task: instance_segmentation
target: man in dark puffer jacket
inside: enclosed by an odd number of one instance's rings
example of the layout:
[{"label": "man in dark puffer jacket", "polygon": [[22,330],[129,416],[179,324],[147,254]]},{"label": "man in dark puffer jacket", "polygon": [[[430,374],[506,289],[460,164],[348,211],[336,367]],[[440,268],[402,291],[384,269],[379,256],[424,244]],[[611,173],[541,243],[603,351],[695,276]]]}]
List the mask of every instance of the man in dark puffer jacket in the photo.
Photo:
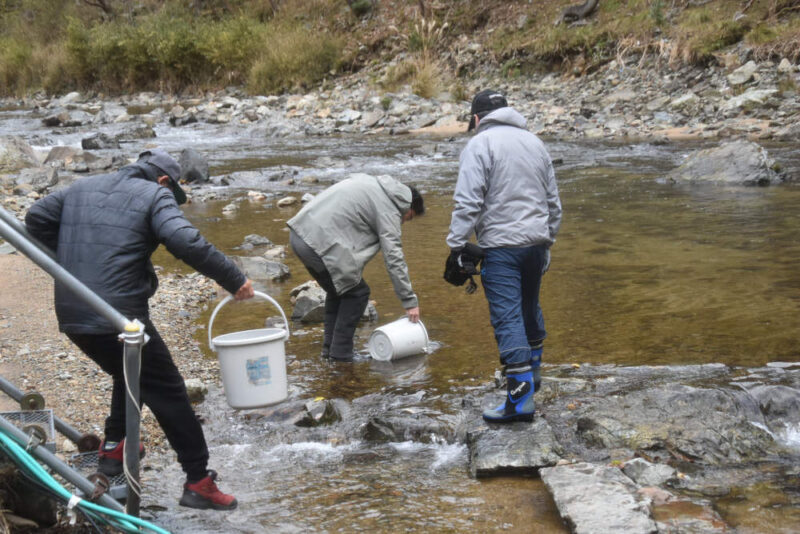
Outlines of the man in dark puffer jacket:
[{"label": "man in dark puffer jacket", "polygon": [[[214,481],[217,473],[207,470],[209,456],[202,428],[191,407],[183,380],[165,344],[149,318],[148,300],[156,291],[158,281],[149,258],[159,244],[164,244],[169,252],[203,274],[215,280],[238,300],[250,298],[254,295],[251,282],[228,258],[207,241],[185,217],[177,205],[187,199],[179,184],[180,166],[166,151],[156,148],[142,153],[136,163],[125,167],[116,173],[85,178],[36,202],[27,213],[26,224],[30,233],[57,253],[57,262],[127,318],[141,320],[150,339],[142,350],[141,399],[155,415],[187,476],[180,504],[194,508],[233,509],[238,505],[236,499],[219,491]],[[125,387],[123,373],[123,349],[114,326],[56,281],[55,288],[55,307],[60,329],[85,353],[113,378],[113,385],[110,414],[105,423],[105,438],[100,448],[99,471],[112,476],[121,473],[125,431]]]}]

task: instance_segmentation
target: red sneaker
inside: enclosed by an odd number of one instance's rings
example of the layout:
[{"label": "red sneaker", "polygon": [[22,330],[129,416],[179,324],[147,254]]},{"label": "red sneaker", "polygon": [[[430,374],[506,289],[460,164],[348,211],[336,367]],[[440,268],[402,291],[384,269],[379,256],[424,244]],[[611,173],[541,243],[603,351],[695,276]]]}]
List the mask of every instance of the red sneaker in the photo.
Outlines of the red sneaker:
[{"label": "red sneaker", "polygon": [[[101,442],[98,452],[98,471],[110,477],[117,476],[123,472],[123,461],[124,447],[125,439],[120,442]],[[139,443],[139,454],[141,460],[145,455],[145,450],[143,444]]]},{"label": "red sneaker", "polygon": [[183,494],[180,500],[179,504],[186,507],[201,509],[228,510],[232,510],[236,508],[238,504],[236,498],[232,495],[222,493],[215,484],[217,473],[210,469],[207,476],[199,481],[194,483],[185,483]]}]

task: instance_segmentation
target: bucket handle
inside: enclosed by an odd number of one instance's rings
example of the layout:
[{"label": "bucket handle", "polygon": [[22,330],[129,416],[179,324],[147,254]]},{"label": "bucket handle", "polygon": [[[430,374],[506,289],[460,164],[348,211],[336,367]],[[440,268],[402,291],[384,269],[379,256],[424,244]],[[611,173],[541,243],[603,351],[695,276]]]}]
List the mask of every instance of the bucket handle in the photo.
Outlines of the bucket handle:
[{"label": "bucket handle", "polygon": [[[220,309],[226,304],[233,299],[233,295],[228,295],[218,304],[212,313],[209,323],[208,332],[209,346],[211,350],[216,351],[212,341],[212,334],[213,322]],[[254,296],[264,298],[274,305],[280,312],[286,327],[286,334],[284,338],[288,340],[290,336],[289,329],[289,323],[284,312],[278,303],[273,298],[266,294],[255,290]]]}]

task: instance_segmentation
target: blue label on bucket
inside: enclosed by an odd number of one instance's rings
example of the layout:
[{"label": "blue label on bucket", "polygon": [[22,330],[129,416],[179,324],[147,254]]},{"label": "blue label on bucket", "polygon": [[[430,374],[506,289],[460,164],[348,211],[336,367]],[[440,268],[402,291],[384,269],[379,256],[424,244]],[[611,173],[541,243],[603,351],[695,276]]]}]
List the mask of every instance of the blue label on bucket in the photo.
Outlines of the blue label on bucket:
[{"label": "blue label on bucket", "polygon": [[271,374],[269,364],[268,357],[251,360],[247,360],[246,364],[246,368],[249,381],[250,382],[255,385],[265,385],[271,383]]}]

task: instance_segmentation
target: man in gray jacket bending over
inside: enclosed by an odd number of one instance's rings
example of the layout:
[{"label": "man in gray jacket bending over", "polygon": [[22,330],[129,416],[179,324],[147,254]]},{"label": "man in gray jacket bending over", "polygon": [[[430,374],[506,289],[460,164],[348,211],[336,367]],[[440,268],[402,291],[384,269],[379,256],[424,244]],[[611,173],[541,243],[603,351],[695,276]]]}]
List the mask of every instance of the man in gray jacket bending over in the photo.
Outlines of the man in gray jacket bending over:
[{"label": "man in gray jacket bending over", "polygon": [[[26,225],[31,234],[56,253],[57,262],[127,318],[141,320],[150,339],[143,347],[140,382],[141,400],[155,415],[187,476],[180,504],[191,508],[228,510],[236,508],[237,502],[233,495],[222,493],[215,484],[216,473],[207,469],[209,454],[202,428],[191,406],[183,379],[167,347],[149,317],[148,299],[156,292],[158,282],[150,257],[159,244],[164,244],[170,253],[217,282],[239,300],[251,298],[254,294],[251,282],[228,258],[202,237],[197,229],[186,219],[178,206],[186,197],[178,182],[181,173],[179,164],[164,150],[154,149],[141,153],[138,161],[114,173],[85,178],[36,202],[26,214]],[[105,438],[99,449],[99,471],[110,477],[122,473],[125,430],[125,383],[123,365],[123,348],[118,339],[119,333],[111,323],[95,312],[61,283],[55,282],[55,307],[60,329],[88,356],[113,378],[110,414],[105,422]]]},{"label": "man in gray jacket bending over", "polygon": [[505,366],[508,394],[504,403],[483,413],[484,419],[491,422],[532,421],[535,409],[533,398],[542,354],[542,344],[546,334],[539,304],[539,292],[542,275],[549,267],[549,247],[553,244],[561,222],[561,205],[551,159],[540,138],[526,130],[526,120],[507,104],[505,97],[496,91],[486,90],[477,94],[472,103],[469,129],[477,132],[461,153],[459,173],[454,195],[454,206],[447,243],[453,255],[459,255],[474,230],[479,245],[485,252],[481,276],[499,349],[501,363]]},{"label": "man in gray jacket bending over", "polygon": [[290,244],[309,272],[326,292],[323,347],[321,356],[341,360],[352,360],[355,330],[368,302],[370,289],[362,277],[364,266],[381,250],[395,291],[411,321],[419,321],[418,300],[412,289],[401,243],[401,224],[425,213],[423,200],[416,188],[405,185],[388,176],[373,176],[365,174],[354,174],[348,178],[326,189],[304,207],[287,224],[290,228]]}]

